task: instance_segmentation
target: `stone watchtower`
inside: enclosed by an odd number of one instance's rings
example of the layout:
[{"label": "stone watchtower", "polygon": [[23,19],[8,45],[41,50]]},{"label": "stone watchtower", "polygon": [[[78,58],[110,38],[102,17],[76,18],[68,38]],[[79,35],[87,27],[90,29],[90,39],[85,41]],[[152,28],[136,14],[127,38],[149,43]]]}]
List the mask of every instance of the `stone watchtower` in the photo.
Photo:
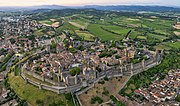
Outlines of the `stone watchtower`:
[{"label": "stone watchtower", "polygon": [[78,84],[78,75],[76,74],[74,78],[75,78],[75,84]]},{"label": "stone watchtower", "polygon": [[68,86],[69,82],[69,76],[66,76],[66,83]]}]

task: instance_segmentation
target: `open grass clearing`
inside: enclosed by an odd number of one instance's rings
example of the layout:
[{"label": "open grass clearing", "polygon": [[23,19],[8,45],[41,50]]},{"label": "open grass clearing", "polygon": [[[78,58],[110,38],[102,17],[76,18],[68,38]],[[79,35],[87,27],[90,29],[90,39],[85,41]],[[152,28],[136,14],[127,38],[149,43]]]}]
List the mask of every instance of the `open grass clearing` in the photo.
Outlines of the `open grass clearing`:
[{"label": "open grass clearing", "polygon": [[67,104],[66,101],[66,100],[63,94],[57,94],[50,91],[42,90],[41,90],[38,88],[30,84],[26,84],[22,77],[18,76],[14,76],[13,73],[10,73],[9,76],[9,81],[10,85],[14,90],[19,97],[24,99],[27,100],[28,103],[32,106],[37,106],[36,101],[39,100],[43,101],[43,105],[45,106],[49,106],[48,105],[53,103],[54,102],[60,102],[60,101],[62,102],[62,106],[65,106]]}]

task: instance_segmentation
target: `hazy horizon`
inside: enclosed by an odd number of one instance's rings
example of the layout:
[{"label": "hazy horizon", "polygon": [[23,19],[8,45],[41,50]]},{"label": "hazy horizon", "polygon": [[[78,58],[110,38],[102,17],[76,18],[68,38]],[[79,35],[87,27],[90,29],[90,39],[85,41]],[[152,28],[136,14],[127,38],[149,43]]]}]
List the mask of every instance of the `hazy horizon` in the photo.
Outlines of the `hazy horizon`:
[{"label": "hazy horizon", "polygon": [[106,0],[100,0],[96,1],[86,0],[72,0],[74,1],[66,0],[25,0],[27,1],[23,0],[6,0],[4,1],[0,1],[0,5],[1,7],[4,6],[22,6],[20,7],[27,6],[31,6],[48,5],[54,5],[71,6],[76,6],[93,5],[151,5],[168,6],[180,6],[180,0],[170,0],[172,1],[166,0],[110,0],[112,1]]}]

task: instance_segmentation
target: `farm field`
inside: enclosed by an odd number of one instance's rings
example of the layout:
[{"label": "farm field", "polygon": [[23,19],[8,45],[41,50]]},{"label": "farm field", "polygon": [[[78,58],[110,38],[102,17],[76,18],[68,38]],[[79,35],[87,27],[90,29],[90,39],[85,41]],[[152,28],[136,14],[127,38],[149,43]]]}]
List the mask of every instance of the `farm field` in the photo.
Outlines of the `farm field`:
[{"label": "farm field", "polygon": [[[142,44],[140,45],[148,45],[161,48],[162,47],[166,47],[167,50],[172,49],[172,46],[176,46],[175,45],[171,45],[171,47],[166,45],[164,45],[164,42],[166,42],[170,41],[170,39],[180,35],[180,30],[178,30],[177,25],[174,25],[175,19],[165,18],[159,17],[155,15],[152,15],[155,13],[142,13],[147,15],[121,15],[114,13],[101,13],[97,14],[96,11],[92,10],[92,11],[85,13],[87,12],[77,13],[73,14],[62,17],[57,17],[53,19],[51,18],[47,19],[43,19],[38,22],[51,25],[56,22],[58,21],[56,20],[62,20],[63,24],[57,28],[51,29],[45,31],[41,29],[35,31],[35,35],[42,35],[44,34],[52,36],[55,34],[59,35],[63,32],[68,32],[71,36],[73,38],[79,38],[79,37],[87,41],[94,41],[94,38],[97,37],[101,39],[103,41],[111,41],[109,40],[119,41],[123,40],[126,35],[131,31],[129,35],[130,40],[133,40]],[[83,31],[80,30],[83,29]]]},{"label": "farm field", "polygon": [[180,32],[178,31],[174,31],[174,33],[176,36],[180,36]]},{"label": "farm field", "polygon": [[180,49],[180,42],[173,42],[175,43],[170,42],[166,42],[164,43],[156,46],[156,47],[161,50],[162,49],[168,50],[173,49]]},{"label": "farm field", "polygon": [[42,31],[44,30],[42,29],[38,30],[37,30],[33,33],[37,36],[40,36],[44,34]]},{"label": "farm field", "polygon": [[176,42],[174,43],[169,43],[165,44],[166,46],[177,49],[180,49],[180,42]]},{"label": "farm field", "polygon": [[137,39],[146,40],[147,40],[147,37],[145,36],[137,36]]},{"label": "farm field", "polygon": [[85,27],[85,25],[81,25],[80,23],[74,22],[69,22],[70,24],[76,27],[84,29]]},{"label": "farm field", "polygon": [[168,38],[168,37],[160,35],[152,34],[146,34],[150,37],[155,38],[161,41],[162,41]]},{"label": "farm field", "polygon": [[44,24],[46,24],[51,25],[53,22],[49,20],[41,20],[43,21],[39,21],[39,23]]},{"label": "farm field", "polygon": [[103,41],[110,40],[122,40],[123,37],[121,35],[115,34],[109,32],[104,30],[104,29],[101,28],[102,26],[98,24],[90,24],[88,27],[88,31],[92,34],[96,36],[101,38]]},{"label": "farm field", "polygon": [[124,37],[126,34],[127,36],[127,34],[130,30],[134,30],[131,28],[124,28],[116,26],[108,25],[110,26],[103,26],[104,29],[108,30],[121,35]]},{"label": "farm field", "polygon": [[71,23],[65,22],[64,25],[56,29],[59,31],[68,30],[78,30],[79,28],[70,24]]},{"label": "farm field", "polygon": [[94,36],[88,32],[86,31],[81,31],[77,30],[75,31],[78,36],[87,41],[94,41]]}]

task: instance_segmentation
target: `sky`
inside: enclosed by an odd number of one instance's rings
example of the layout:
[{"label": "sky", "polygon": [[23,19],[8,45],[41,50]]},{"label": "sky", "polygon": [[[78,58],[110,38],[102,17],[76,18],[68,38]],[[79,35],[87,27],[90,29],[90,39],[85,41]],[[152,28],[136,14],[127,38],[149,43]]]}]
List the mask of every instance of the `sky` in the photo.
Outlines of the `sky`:
[{"label": "sky", "polygon": [[180,0],[0,0],[0,6],[29,6],[46,5],[58,5],[71,6],[75,6],[92,5],[154,5],[171,6],[179,6],[180,8]]}]

